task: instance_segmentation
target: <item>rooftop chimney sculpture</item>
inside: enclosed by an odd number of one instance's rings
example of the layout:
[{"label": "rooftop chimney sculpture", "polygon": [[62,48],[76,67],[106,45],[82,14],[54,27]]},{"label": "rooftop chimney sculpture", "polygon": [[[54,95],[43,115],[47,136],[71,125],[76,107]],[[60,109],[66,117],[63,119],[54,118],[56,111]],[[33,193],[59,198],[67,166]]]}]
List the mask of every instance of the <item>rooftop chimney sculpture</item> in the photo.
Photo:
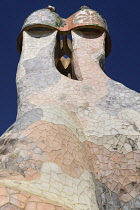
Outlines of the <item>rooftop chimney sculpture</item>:
[{"label": "rooftop chimney sculpture", "polygon": [[[104,72],[104,63],[105,57],[109,55],[111,48],[111,43],[106,22],[99,13],[85,6],[81,7],[79,11],[75,13],[67,19],[61,18],[55,11],[55,7],[49,6],[48,7],[34,12],[26,19],[22,29],[18,38],[18,49],[21,55],[18,67],[16,79],[18,96],[18,112],[16,122],[0,137],[0,210],[104,210],[119,210],[140,209],[140,139],[140,94],[109,78]],[[72,35],[72,40],[68,39],[68,35]]]}]

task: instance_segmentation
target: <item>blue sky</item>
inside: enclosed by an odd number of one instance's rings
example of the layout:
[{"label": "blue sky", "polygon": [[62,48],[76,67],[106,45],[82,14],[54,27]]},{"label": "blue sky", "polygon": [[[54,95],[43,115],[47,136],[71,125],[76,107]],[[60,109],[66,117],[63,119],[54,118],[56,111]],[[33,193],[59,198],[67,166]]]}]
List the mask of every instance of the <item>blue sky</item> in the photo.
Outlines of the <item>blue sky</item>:
[{"label": "blue sky", "polygon": [[78,10],[80,6],[85,5],[100,12],[104,17],[107,21],[112,42],[112,52],[106,60],[106,74],[113,79],[122,83],[126,86],[140,93],[140,66],[139,68],[140,54],[139,50],[140,48],[140,1],[138,0],[68,0],[28,0],[20,1],[15,0],[9,1],[10,0],[1,1],[0,6],[1,11],[0,14],[1,23],[0,38],[0,85],[0,135],[14,122],[16,118],[17,104],[16,87],[15,82],[15,78],[17,67],[18,62],[20,57],[16,47],[16,40],[25,19],[30,13],[36,10],[46,7],[47,5],[51,5],[55,6],[59,15],[64,18],[68,17]]}]

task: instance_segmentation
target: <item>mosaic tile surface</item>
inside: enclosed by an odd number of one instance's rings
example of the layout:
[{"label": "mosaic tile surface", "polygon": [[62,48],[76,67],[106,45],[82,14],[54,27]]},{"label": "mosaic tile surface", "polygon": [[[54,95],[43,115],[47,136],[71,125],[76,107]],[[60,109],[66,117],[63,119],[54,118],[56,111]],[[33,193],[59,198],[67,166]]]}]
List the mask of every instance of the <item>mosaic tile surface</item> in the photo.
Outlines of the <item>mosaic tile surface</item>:
[{"label": "mosaic tile surface", "polygon": [[54,12],[53,12],[48,9],[40,9],[42,10],[38,10],[34,12],[28,17],[27,18],[24,23],[23,28],[24,28],[31,25],[36,24],[40,24],[49,25],[55,27],[59,27],[63,25],[65,23],[61,20],[63,19],[59,17],[59,15]]},{"label": "mosaic tile surface", "polygon": [[72,36],[72,58],[74,73],[77,79],[72,79],[61,74],[56,67],[55,62],[55,52],[58,30],[44,31],[38,39],[37,34],[30,31],[23,31],[23,42],[22,51],[18,67],[16,79],[18,95],[18,112],[16,122],[0,137],[0,210],[68,210],[136,210],[140,209],[140,94],[111,79],[106,75],[101,67],[101,63],[105,58],[105,45],[106,31],[99,34],[89,34],[73,28],[71,32]]}]

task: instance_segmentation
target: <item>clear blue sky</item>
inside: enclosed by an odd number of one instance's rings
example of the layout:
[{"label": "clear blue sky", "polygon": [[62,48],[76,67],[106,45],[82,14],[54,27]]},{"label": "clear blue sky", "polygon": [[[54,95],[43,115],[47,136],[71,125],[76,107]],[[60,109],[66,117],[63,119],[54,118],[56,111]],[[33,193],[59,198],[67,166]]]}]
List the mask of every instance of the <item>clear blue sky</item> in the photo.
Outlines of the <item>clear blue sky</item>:
[{"label": "clear blue sky", "polygon": [[10,0],[5,0],[0,3],[1,34],[0,35],[0,82],[0,135],[15,121],[17,108],[16,87],[15,82],[15,78],[19,55],[16,48],[16,39],[19,33],[25,19],[30,13],[34,11],[45,7],[48,5],[52,5],[56,7],[58,13],[61,17],[66,18],[78,10],[80,6],[85,5],[100,12],[104,17],[107,21],[109,28],[110,34],[112,41],[112,52],[106,60],[106,74],[113,79],[122,83],[128,87],[140,93],[140,69],[139,65],[140,57],[140,51],[139,53],[140,45],[140,0],[69,0],[26,0],[21,1],[16,0],[8,1]]}]

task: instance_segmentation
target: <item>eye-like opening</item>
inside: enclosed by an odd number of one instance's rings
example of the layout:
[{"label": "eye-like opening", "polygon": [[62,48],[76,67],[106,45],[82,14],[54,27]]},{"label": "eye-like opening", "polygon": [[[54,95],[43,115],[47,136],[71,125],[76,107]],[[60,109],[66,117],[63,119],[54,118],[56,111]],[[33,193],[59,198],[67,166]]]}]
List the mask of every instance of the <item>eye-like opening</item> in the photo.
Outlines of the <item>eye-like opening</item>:
[{"label": "eye-like opening", "polygon": [[78,31],[85,35],[93,36],[93,35],[97,37],[101,36],[103,32],[102,30],[97,28],[92,28],[87,27],[83,28],[79,28],[75,30]]},{"label": "eye-like opening", "polygon": [[36,38],[40,38],[47,35],[46,34],[46,33],[50,34],[49,33],[54,31],[55,30],[50,28],[44,27],[33,27],[29,29],[28,28],[28,32],[32,34],[34,34],[32,35]]},{"label": "eye-like opening", "polygon": [[37,33],[36,32],[38,33],[39,32],[52,31],[53,31],[53,29],[46,27],[33,27],[27,30],[30,31]]}]

